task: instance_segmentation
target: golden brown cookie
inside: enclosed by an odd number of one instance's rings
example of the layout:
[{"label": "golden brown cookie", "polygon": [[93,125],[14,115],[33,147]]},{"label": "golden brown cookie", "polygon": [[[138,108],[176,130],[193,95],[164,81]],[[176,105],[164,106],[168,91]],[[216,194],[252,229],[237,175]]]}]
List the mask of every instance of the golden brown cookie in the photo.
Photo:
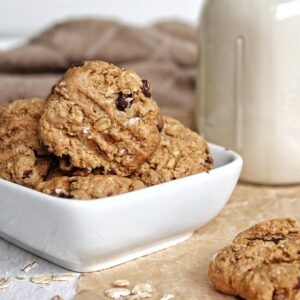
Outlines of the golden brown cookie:
[{"label": "golden brown cookie", "polygon": [[41,183],[37,186],[37,190],[51,195],[67,198],[80,199],[78,200],[96,199],[120,194],[132,191],[143,188],[144,184],[140,180],[131,179],[119,176],[109,175],[90,175],[86,176],[75,176],[71,177],[63,176],[55,177],[47,181]]},{"label": "golden brown cookie", "polygon": [[160,140],[160,132],[163,126],[159,109],[151,97],[151,89],[148,82],[139,78],[137,74],[132,71],[123,69],[108,63],[100,61],[92,61],[69,69],[53,89],[47,100],[46,108],[40,122],[40,132],[44,143],[48,146],[50,151],[60,157],[69,156],[72,166],[91,169],[103,167],[105,174],[129,175],[141,165],[158,147]]},{"label": "golden brown cookie", "polygon": [[178,121],[172,118],[164,116],[163,118],[164,126],[161,137],[161,142],[159,147],[152,157],[147,160],[135,173],[132,177],[137,177],[145,183],[145,185],[149,186],[180,178],[201,172],[208,172],[212,167],[213,161],[209,154],[208,146],[205,140],[196,133],[187,128]]},{"label": "golden brown cookie", "polygon": [[300,229],[294,220],[290,219],[274,219],[256,225],[239,234],[234,240],[232,244],[221,250],[210,264],[208,276],[210,280],[216,289],[226,294],[238,296],[250,300],[279,300],[283,299],[288,300],[300,299]]},{"label": "golden brown cookie", "polygon": [[39,182],[43,180],[48,171],[52,159],[41,144],[38,135],[38,122],[45,105],[43,100],[36,98],[29,98],[31,99],[17,100],[10,104],[1,108],[0,113],[0,178],[31,187],[36,186]]}]

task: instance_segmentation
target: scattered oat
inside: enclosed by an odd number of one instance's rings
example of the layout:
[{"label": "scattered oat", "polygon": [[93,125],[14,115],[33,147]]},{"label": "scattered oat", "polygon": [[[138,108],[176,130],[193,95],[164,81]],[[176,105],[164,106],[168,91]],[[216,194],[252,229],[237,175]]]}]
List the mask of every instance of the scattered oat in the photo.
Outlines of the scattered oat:
[{"label": "scattered oat", "polygon": [[57,295],[56,295],[52,297],[51,300],[64,300],[61,296]]},{"label": "scattered oat", "polygon": [[116,287],[128,287],[130,283],[128,280],[120,279],[119,280],[115,280],[112,285]]},{"label": "scattered oat", "polygon": [[137,284],[132,290],[131,293],[135,295],[139,295],[143,293],[151,293],[152,291],[152,286],[148,283]]},{"label": "scattered oat", "polygon": [[33,261],[30,262],[26,264],[28,265],[26,265],[20,270],[26,273],[33,269],[34,268],[38,266],[37,262]]},{"label": "scattered oat", "polygon": [[8,278],[0,278],[0,290],[3,290],[9,287],[10,287],[11,283],[12,283],[10,279]]},{"label": "scattered oat", "polygon": [[113,299],[118,299],[122,297],[124,297],[130,295],[130,290],[126,288],[111,288],[113,289],[109,289],[105,291],[105,295]]},{"label": "scattered oat", "polygon": [[31,277],[30,280],[32,283],[41,284],[50,284],[50,283],[52,280],[52,276],[46,275],[35,275]]},{"label": "scattered oat", "polygon": [[55,281],[70,281],[74,280],[77,276],[75,274],[69,273],[63,273],[65,274],[54,275],[52,276],[52,280]]},{"label": "scattered oat", "polygon": [[138,293],[140,294],[131,295],[125,299],[130,300],[138,300],[147,298],[151,298],[153,296],[149,293],[143,292]]},{"label": "scattered oat", "polygon": [[19,275],[15,277],[16,279],[21,280],[25,280],[26,278],[27,277],[23,275]]},{"label": "scattered oat", "polygon": [[70,281],[75,279],[77,275],[69,273],[64,273],[66,274],[50,275],[35,275],[30,278],[30,280],[32,283],[41,284],[49,284],[54,281]]},{"label": "scattered oat", "polygon": [[172,294],[167,294],[169,293],[165,294],[162,296],[163,297],[159,299],[161,300],[168,300],[173,299],[176,297]]}]

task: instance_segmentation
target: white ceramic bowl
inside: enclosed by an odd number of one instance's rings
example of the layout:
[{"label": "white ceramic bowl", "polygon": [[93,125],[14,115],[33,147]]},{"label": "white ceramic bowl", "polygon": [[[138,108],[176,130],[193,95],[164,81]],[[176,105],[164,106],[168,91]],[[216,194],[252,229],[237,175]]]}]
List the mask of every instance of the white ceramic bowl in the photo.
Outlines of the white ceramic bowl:
[{"label": "white ceramic bowl", "polygon": [[0,180],[0,236],[18,246],[59,265],[74,271],[85,272],[108,268],[144,255],[169,247],[185,240],[198,228],[216,216],[228,200],[238,180],[242,166],[242,159],[238,154],[215,145],[210,145],[210,149],[215,162],[215,168],[208,173],[202,173],[129,193],[97,200],[85,201],[64,199],[47,195],[4,180]]}]

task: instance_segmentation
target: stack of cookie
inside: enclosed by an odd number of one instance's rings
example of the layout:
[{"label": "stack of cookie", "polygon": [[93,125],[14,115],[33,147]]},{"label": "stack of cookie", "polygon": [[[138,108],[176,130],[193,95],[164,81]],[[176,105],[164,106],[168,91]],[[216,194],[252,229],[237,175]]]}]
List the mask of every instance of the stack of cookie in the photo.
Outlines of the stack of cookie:
[{"label": "stack of cookie", "polygon": [[171,118],[162,116],[156,103],[151,96],[151,88],[147,80],[141,80],[136,73],[101,61],[92,61],[71,67],[53,88],[46,101],[35,98],[20,100],[0,109],[0,177],[51,195],[79,199],[94,199],[118,194],[165,182],[212,169],[212,163],[207,144],[199,135],[185,127],[179,122]]}]

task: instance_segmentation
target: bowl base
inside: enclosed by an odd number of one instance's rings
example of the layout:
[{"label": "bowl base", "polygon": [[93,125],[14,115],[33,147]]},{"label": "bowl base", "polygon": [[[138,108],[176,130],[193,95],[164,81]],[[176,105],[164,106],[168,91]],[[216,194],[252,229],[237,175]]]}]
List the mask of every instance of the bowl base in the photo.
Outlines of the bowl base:
[{"label": "bowl base", "polygon": [[183,242],[192,236],[193,232],[190,232],[174,236],[165,240],[162,240],[138,249],[125,253],[121,255],[105,259],[100,258],[92,263],[75,263],[71,261],[63,260],[46,254],[28,246],[21,242],[12,238],[1,232],[0,231],[0,236],[9,242],[30,252],[36,255],[60,266],[75,272],[92,272],[102,270],[116,266],[138,258],[147,255],[176,245]]}]

